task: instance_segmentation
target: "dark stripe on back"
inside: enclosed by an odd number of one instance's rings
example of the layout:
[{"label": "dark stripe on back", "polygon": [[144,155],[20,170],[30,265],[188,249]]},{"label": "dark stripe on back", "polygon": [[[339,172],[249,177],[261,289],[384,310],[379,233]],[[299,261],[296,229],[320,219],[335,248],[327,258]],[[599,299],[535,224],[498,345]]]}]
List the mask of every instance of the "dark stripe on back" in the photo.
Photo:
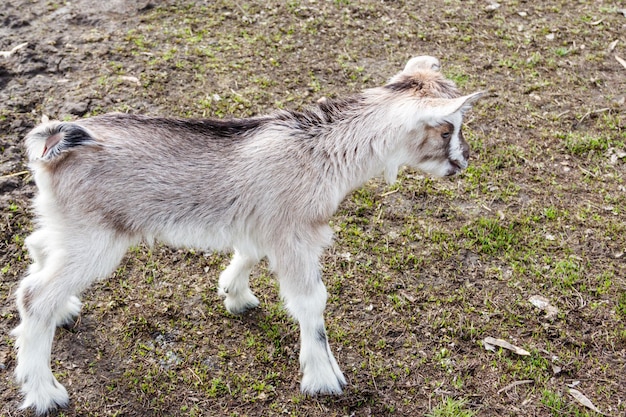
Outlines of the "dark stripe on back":
[{"label": "dark stripe on back", "polygon": [[[309,108],[302,111],[283,111],[275,116],[277,121],[287,122],[290,127],[307,132],[315,134],[318,128],[331,124],[340,119],[344,119],[346,112],[359,106],[358,96],[349,99],[341,100],[326,99],[316,104],[316,107]],[[315,131],[310,132],[310,128]]]},{"label": "dark stripe on back", "polygon": [[221,120],[217,119],[155,119],[158,125],[168,129],[175,129],[196,134],[217,136],[223,138],[232,138],[244,136],[255,131],[267,122],[267,117],[258,117],[254,118],[234,119]]},{"label": "dark stripe on back", "polygon": [[228,119],[224,120],[207,118],[208,119],[187,119],[155,117],[139,115],[113,113],[92,118],[93,121],[97,120],[106,125],[114,126],[124,129],[132,129],[133,127],[146,128],[149,130],[158,129],[174,131],[179,133],[183,136],[193,135],[227,139],[241,137],[252,133],[264,125],[269,119],[269,117],[258,117],[235,119]]}]

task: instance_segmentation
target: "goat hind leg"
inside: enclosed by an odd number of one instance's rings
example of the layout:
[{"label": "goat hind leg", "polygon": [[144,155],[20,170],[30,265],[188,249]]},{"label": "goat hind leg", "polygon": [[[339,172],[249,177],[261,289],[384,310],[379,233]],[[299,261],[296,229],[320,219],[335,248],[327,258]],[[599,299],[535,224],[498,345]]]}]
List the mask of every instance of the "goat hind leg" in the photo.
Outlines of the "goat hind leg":
[{"label": "goat hind leg", "polygon": [[62,306],[69,296],[60,289],[51,289],[50,285],[62,271],[45,268],[38,272],[27,276],[21,283],[16,294],[21,320],[20,325],[13,330],[12,335],[16,337],[17,361],[15,372],[16,380],[21,386],[24,397],[22,408],[33,407],[37,414],[42,414],[53,408],[66,406],[69,400],[67,392],[63,386],[58,383],[50,368],[50,354],[56,326],[57,318],[55,313],[58,309],[57,304]]},{"label": "goat hind leg", "polygon": [[259,259],[243,254],[236,249],[235,250],[233,257],[227,268],[220,274],[218,292],[219,295],[224,298],[224,303],[227,310],[232,314],[241,314],[250,309],[256,307],[260,304],[258,299],[249,288],[249,277],[252,269]]},{"label": "goat hind leg", "polygon": [[106,238],[106,232],[101,232],[89,239],[76,238],[51,242],[46,253],[47,258],[42,269],[29,273],[20,283],[16,295],[21,321],[11,334],[16,337],[17,361],[15,372],[16,380],[21,386],[24,397],[22,408],[33,407],[37,414],[42,414],[59,406],[66,406],[69,400],[66,389],[55,379],[50,367],[50,355],[56,326],[77,315],[80,309],[80,302],[76,295],[95,280],[107,275],[118,265],[128,245]]}]

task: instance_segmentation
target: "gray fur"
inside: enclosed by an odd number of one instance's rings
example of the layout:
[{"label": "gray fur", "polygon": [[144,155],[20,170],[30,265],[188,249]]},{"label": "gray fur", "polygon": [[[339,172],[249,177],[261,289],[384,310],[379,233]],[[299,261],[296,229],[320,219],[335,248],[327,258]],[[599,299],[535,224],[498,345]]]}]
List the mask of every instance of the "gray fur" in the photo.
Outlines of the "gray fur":
[{"label": "gray fur", "polygon": [[[19,353],[16,374],[26,398],[23,406],[33,406],[39,414],[67,401],[67,394],[50,373],[49,360],[54,326],[79,313],[80,305],[77,296],[96,279],[105,278],[114,270],[129,245],[143,241],[210,250],[235,250],[232,262],[220,277],[219,291],[229,312],[240,313],[259,304],[247,285],[250,269],[264,256],[276,274],[286,308],[301,325],[302,390],[306,393],[339,393],[346,382],[330,350],[324,331],[323,314],[327,292],[320,278],[319,257],[333,236],[327,223],[347,194],[381,172],[390,183],[395,180],[399,166],[408,165],[438,176],[455,174],[466,167],[469,149],[461,134],[462,115],[481,94],[461,97],[453,83],[438,73],[439,61],[431,57],[415,57],[386,86],[367,90],[347,100],[324,99],[303,112],[283,111],[266,116],[231,120],[189,120],[120,114],[109,114],[68,123],[50,122],[37,127],[25,138],[29,157],[39,191],[35,202],[37,229],[26,241],[34,261],[16,294],[22,322],[14,332]],[[42,337],[45,342],[39,347],[33,345]]]}]

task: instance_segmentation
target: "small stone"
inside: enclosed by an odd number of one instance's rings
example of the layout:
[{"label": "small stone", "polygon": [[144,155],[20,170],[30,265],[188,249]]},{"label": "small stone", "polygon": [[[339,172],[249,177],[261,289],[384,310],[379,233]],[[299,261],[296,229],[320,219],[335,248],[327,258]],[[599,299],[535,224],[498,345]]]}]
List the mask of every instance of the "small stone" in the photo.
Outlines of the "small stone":
[{"label": "small stone", "polygon": [[494,1],[491,1],[490,3],[485,9],[490,12],[498,9],[502,6],[500,4]]},{"label": "small stone", "polygon": [[62,110],[62,113],[74,115],[80,117],[86,114],[90,105],[86,102],[69,102],[71,103],[66,103]]}]

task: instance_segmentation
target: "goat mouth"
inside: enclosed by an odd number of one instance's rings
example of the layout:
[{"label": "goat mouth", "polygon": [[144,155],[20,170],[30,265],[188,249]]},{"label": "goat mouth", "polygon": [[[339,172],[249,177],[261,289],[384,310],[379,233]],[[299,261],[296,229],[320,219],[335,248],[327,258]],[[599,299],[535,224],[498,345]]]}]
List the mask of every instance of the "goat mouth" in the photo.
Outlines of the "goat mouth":
[{"label": "goat mouth", "polygon": [[463,170],[465,168],[460,164],[463,164],[459,161],[455,160],[450,160],[448,161],[452,167],[447,173],[446,176],[450,176],[455,175]]}]

